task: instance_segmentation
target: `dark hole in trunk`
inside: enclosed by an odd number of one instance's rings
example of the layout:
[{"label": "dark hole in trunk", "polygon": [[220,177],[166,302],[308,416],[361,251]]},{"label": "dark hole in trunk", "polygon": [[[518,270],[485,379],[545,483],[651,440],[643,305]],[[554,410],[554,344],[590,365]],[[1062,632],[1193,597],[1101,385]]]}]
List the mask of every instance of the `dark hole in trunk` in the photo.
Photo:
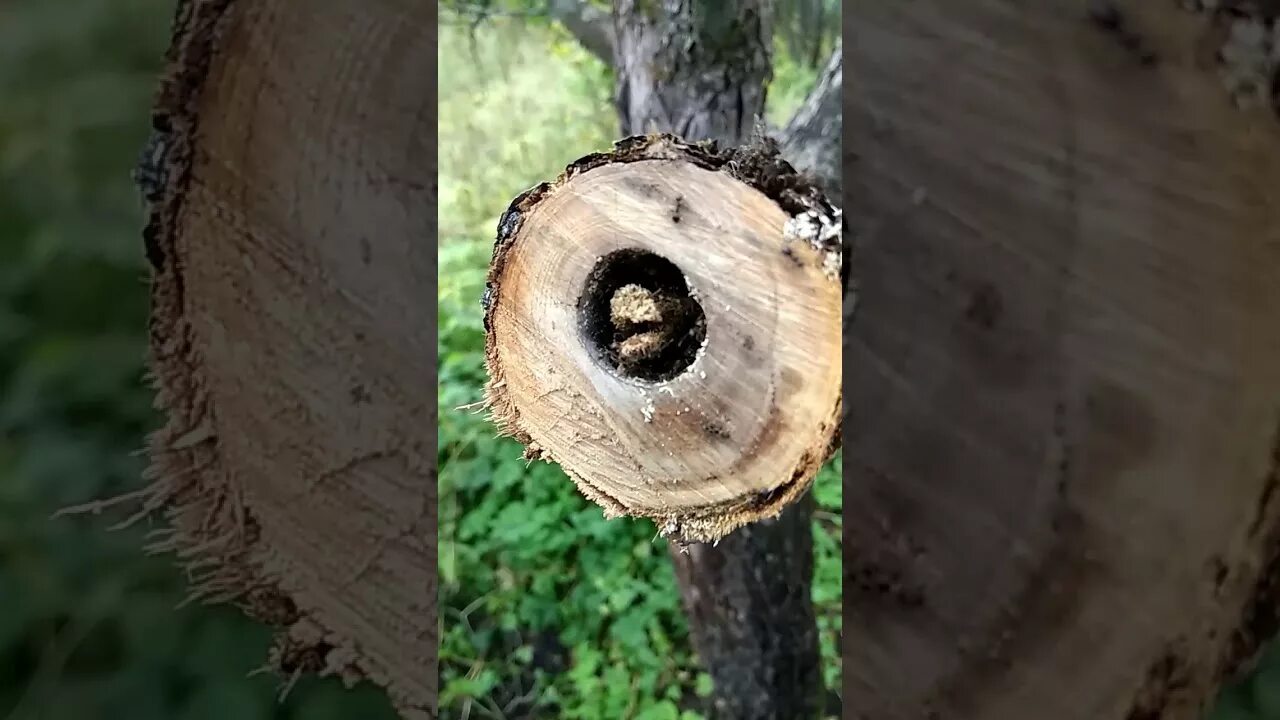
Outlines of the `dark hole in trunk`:
[{"label": "dark hole in trunk", "polygon": [[[579,322],[585,344],[600,363],[621,377],[656,383],[674,379],[690,366],[696,358],[706,336],[706,319],[701,306],[691,294],[684,275],[677,266],[659,255],[636,248],[615,251],[600,258],[588,277],[579,300]],[[626,319],[618,318],[616,299],[621,297],[620,292],[632,296],[647,309]]]}]

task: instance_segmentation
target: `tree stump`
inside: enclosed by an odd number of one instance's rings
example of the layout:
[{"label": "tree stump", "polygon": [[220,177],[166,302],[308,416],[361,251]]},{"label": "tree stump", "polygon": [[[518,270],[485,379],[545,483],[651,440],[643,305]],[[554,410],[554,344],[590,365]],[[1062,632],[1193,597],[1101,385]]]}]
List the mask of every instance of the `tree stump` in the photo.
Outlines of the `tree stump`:
[{"label": "tree stump", "polygon": [[840,212],[766,146],[721,152],[709,145],[688,145],[670,136],[652,135],[621,140],[612,152],[588,156],[571,165],[557,181],[537,186],[516,199],[501,220],[485,295],[489,408],[498,427],[527,445],[526,456],[560,463],[584,494],[611,514],[652,517],[664,535],[678,542],[713,542],[744,523],[775,516],[804,492],[839,440],[841,361]]}]

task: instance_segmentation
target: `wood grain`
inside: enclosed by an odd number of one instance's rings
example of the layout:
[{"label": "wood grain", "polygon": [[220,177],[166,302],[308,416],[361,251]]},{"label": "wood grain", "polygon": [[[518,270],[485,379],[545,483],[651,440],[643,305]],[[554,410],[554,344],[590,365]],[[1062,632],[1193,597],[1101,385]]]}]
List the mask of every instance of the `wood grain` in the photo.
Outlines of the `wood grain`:
[{"label": "wood grain", "polygon": [[434,165],[434,4],[333,0],[321,3],[193,0],[180,5],[168,76],[154,116],[167,179],[147,232],[153,265],[152,365],[168,424],[152,438],[156,500],[167,504],[176,532],[165,546],[198,569],[196,593],[236,602],[282,628],[272,659],[279,670],[331,672],[381,683],[407,718],[433,717],[436,690],[434,392]]},{"label": "wood grain", "polygon": [[[825,254],[811,244],[786,240],[787,213],[766,195],[728,174],[676,159],[648,159],[608,164],[567,177],[526,210],[491,276],[493,309],[489,314],[491,403],[500,426],[525,441],[534,456],[560,463],[587,495],[613,513],[653,517],[667,533],[690,540],[713,539],[750,520],[772,516],[805,489],[827,454],[836,428],[840,389],[838,276],[824,269]],[[620,250],[649,252],[677,266],[706,318],[705,344],[688,367],[669,380],[653,382],[626,375],[599,358],[582,330],[580,302],[597,262]]]},{"label": "wood grain", "polygon": [[1222,680],[1241,668],[1275,627],[1274,578],[1280,511],[1274,496],[1280,420],[1280,127],[1273,115],[1236,111],[1215,75],[1196,66],[1200,20],[1168,3],[1115,3],[1158,60],[1147,62],[1088,19],[1084,3],[937,2],[855,2],[848,14],[854,75],[846,106],[853,157],[845,166],[859,302],[848,342],[850,413],[847,430],[845,704],[864,718],[1073,719],[1199,718]]}]

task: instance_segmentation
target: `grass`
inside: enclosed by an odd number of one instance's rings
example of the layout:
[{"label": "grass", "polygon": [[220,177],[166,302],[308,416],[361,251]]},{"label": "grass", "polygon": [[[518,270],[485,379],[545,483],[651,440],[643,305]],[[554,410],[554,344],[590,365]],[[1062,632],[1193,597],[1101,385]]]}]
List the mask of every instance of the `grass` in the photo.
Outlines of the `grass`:
[{"label": "grass", "polygon": [[[440,394],[439,398],[440,570],[442,712],[449,717],[522,717],[537,708],[538,716],[692,720],[697,697],[708,693],[710,680],[694,663],[667,550],[651,522],[629,519],[605,521],[599,508],[584,500],[557,466],[542,463],[526,466],[514,441],[499,439],[483,416],[457,409],[479,401],[484,380],[480,296],[498,217],[516,194],[559,173],[573,159],[608,146],[617,135],[608,70],[553,27],[492,20],[470,34],[461,27],[442,26],[439,49]],[[814,586],[828,687],[839,688],[840,558],[840,489],[838,460],[822,473],[815,491],[820,507],[814,532],[817,563]],[[782,122],[802,99],[817,71],[781,63],[769,113],[772,122]]]}]

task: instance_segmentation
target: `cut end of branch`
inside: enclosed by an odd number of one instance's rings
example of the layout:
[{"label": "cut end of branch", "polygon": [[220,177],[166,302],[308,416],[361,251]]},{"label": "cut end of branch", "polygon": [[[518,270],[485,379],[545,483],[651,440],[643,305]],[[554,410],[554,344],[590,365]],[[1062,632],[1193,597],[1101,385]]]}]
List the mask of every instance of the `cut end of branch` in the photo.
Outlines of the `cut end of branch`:
[{"label": "cut end of branch", "polygon": [[[225,80],[242,77],[306,88],[331,79],[322,72],[290,74],[280,69],[315,68],[314,55],[306,62],[285,56],[283,48],[310,47],[304,43],[267,42],[281,53],[270,62],[237,54],[236,34],[248,27],[265,38],[313,37],[316,27],[337,27],[323,12],[243,21],[242,4],[227,0],[182,0],[177,6],[167,70],[152,114],[152,136],[135,176],[149,205],[144,238],[151,268],[150,371],[165,424],[148,439],[150,487],[130,498],[138,517],[160,513],[169,527],[152,534],[151,552],[171,554],[186,573],[191,602],[230,603],[277,630],[278,639],[268,665],[287,679],[308,672],[339,675],[349,681],[364,677],[386,687],[393,703],[408,715],[433,715],[434,679],[421,669],[434,666],[434,643],[417,642],[435,628],[431,612],[406,611],[394,619],[360,611],[358,583],[342,588],[342,612],[316,563],[333,559],[317,544],[302,552],[285,542],[313,532],[308,519],[263,499],[285,497],[309,467],[296,463],[297,472],[274,472],[262,459],[277,456],[262,445],[249,450],[234,443],[238,431],[264,415],[235,390],[237,379],[251,375],[238,359],[217,352],[228,344],[257,351],[263,338],[244,319],[243,287],[201,275],[200,270],[224,261],[241,270],[253,257],[247,246],[224,257],[213,251],[233,215],[243,236],[253,235],[245,208],[220,201],[217,213],[207,209],[212,197],[243,197],[280,169],[252,152],[230,161],[219,154],[229,136],[245,126],[244,114],[220,112],[228,105],[242,107],[239,92],[251,92],[256,83]],[[191,188],[205,163],[234,165],[237,188]],[[426,571],[410,565],[406,587],[433,597]],[[381,587],[379,600],[403,606],[403,595]],[[282,380],[269,372],[253,377],[260,388]],[[314,537],[337,537],[332,524],[326,524]],[[304,235],[274,226],[281,240]],[[355,626],[341,616],[348,611],[361,621]],[[279,158],[296,156],[290,148],[280,148]],[[278,252],[282,258],[296,254],[292,248]],[[88,505],[84,509],[97,512],[107,505]],[[334,549],[348,549],[349,544],[333,541]],[[220,88],[212,98],[205,86]],[[308,444],[291,433],[290,442]],[[405,473],[426,474],[416,466]]]},{"label": "cut end of branch", "polygon": [[590,155],[573,164],[554,182],[541,184],[517,198],[500,221],[484,299],[489,380],[485,396],[498,429],[527,445],[526,458],[558,462],[583,493],[612,516],[652,517],[662,534],[678,542],[711,542],[749,522],[773,517],[807,490],[821,464],[837,446],[840,410],[841,212],[779,156],[776,143],[764,136],[746,147],[723,151],[710,144],[690,145],[666,134],[622,139],[611,152]]}]

